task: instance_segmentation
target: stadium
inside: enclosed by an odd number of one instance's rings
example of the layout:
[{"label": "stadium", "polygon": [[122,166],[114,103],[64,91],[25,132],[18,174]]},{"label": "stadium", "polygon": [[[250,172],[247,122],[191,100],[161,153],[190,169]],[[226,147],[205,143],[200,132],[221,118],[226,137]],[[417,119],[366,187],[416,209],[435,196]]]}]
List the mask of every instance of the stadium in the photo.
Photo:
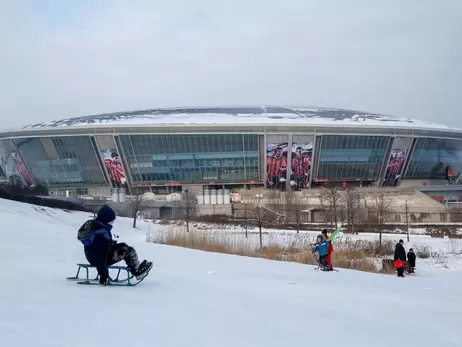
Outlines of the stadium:
[{"label": "stadium", "polygon": [[186,190],[230,189],[264,187],[270,190],[294,190],[315,189],[328,185],[364,187],[415,187],[439,201],[459,201],[461,194],[459,185],[462,171],[462,130],[448,126],[410,119],[350,110],[312,107],[255,106],[251,107],[206,107],[157,109],[103,114],[40,123],[0,133],[1,176],[3,180],[30,185],[45,185],[53,196],[97,197],[111,199],[115,191],[133,195],[135,191],[151,191],[159,195]]}]

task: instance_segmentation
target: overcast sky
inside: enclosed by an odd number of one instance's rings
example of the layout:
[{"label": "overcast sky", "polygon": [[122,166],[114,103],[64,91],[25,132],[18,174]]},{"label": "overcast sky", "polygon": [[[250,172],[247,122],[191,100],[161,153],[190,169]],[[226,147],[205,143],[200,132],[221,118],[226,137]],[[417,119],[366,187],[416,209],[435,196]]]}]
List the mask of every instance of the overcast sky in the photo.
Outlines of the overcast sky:
[{"label": "overcast sky", "polygon": [[161,107],[220,105],[299,105],[347,108],[410,117],[462,127],[462,0],[456,0],[331,0],[172,0],[168,1],[146,0],[119,1],[77,0],[6,0],[0,2],[0,104],[1,128],[7,128],[42,121],[99,113]]}]

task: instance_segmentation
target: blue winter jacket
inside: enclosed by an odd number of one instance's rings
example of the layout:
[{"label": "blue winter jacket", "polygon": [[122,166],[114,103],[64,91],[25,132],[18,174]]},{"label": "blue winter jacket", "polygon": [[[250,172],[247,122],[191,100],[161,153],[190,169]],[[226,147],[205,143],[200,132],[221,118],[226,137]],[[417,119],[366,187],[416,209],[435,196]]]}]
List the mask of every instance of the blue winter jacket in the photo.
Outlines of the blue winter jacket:
[{"label": "blue winter jacket", "polygon": [[106,257],[111,247],[116,242],[113,241],[111,232],[112,226],[97,220],[89,220],[80,227],[77,238],[84,246],[84,252],[87,259],[90,264],[96,267],[99,275],[104,278],[108,278],[109,272],[106,262]]},{"label": "blue winter jacket", "polygon": [[320,256],[323,256],[328,255],[328,249],[330,242],[323,239],[322,241],[318,242],[314,248],[313,249],[313,253],[317,251],[318,251]]}]

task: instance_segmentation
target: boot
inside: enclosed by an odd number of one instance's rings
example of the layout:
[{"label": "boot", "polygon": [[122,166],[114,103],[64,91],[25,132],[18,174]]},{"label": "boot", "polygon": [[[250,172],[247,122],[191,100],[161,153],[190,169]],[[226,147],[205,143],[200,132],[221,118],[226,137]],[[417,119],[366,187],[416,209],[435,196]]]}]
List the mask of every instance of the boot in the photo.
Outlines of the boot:
[{"label": "boot", "polygon": [[133,272],[133,275],[135,275],[136,279],[139,280],[145,277],[153,266],[152,262],[148,262],[147,260],[143,260],[140,264],[138,268]]}]

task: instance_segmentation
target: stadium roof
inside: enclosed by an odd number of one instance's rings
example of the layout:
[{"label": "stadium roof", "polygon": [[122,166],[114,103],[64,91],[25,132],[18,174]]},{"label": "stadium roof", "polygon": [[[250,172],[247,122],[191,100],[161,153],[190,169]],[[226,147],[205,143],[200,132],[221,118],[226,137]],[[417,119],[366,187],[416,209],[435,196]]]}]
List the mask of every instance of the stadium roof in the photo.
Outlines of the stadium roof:
[{"label": "stadium roof", "polygon": [[244,107],[205,107],[183,108],[168,108],[121,112],[86,116],[39,123],[27,126],[17,130],[38,130],[72,128],[128,127],[179,125],[190,126],[249,126],[253,125],[266,126],[325,126],[330,127],[334,126],[388,128],[399,128],[461,132],[462,130],[454,127],[402,117],[397,117],[351,110],[331,108],[307,107],[257,106]]}]

